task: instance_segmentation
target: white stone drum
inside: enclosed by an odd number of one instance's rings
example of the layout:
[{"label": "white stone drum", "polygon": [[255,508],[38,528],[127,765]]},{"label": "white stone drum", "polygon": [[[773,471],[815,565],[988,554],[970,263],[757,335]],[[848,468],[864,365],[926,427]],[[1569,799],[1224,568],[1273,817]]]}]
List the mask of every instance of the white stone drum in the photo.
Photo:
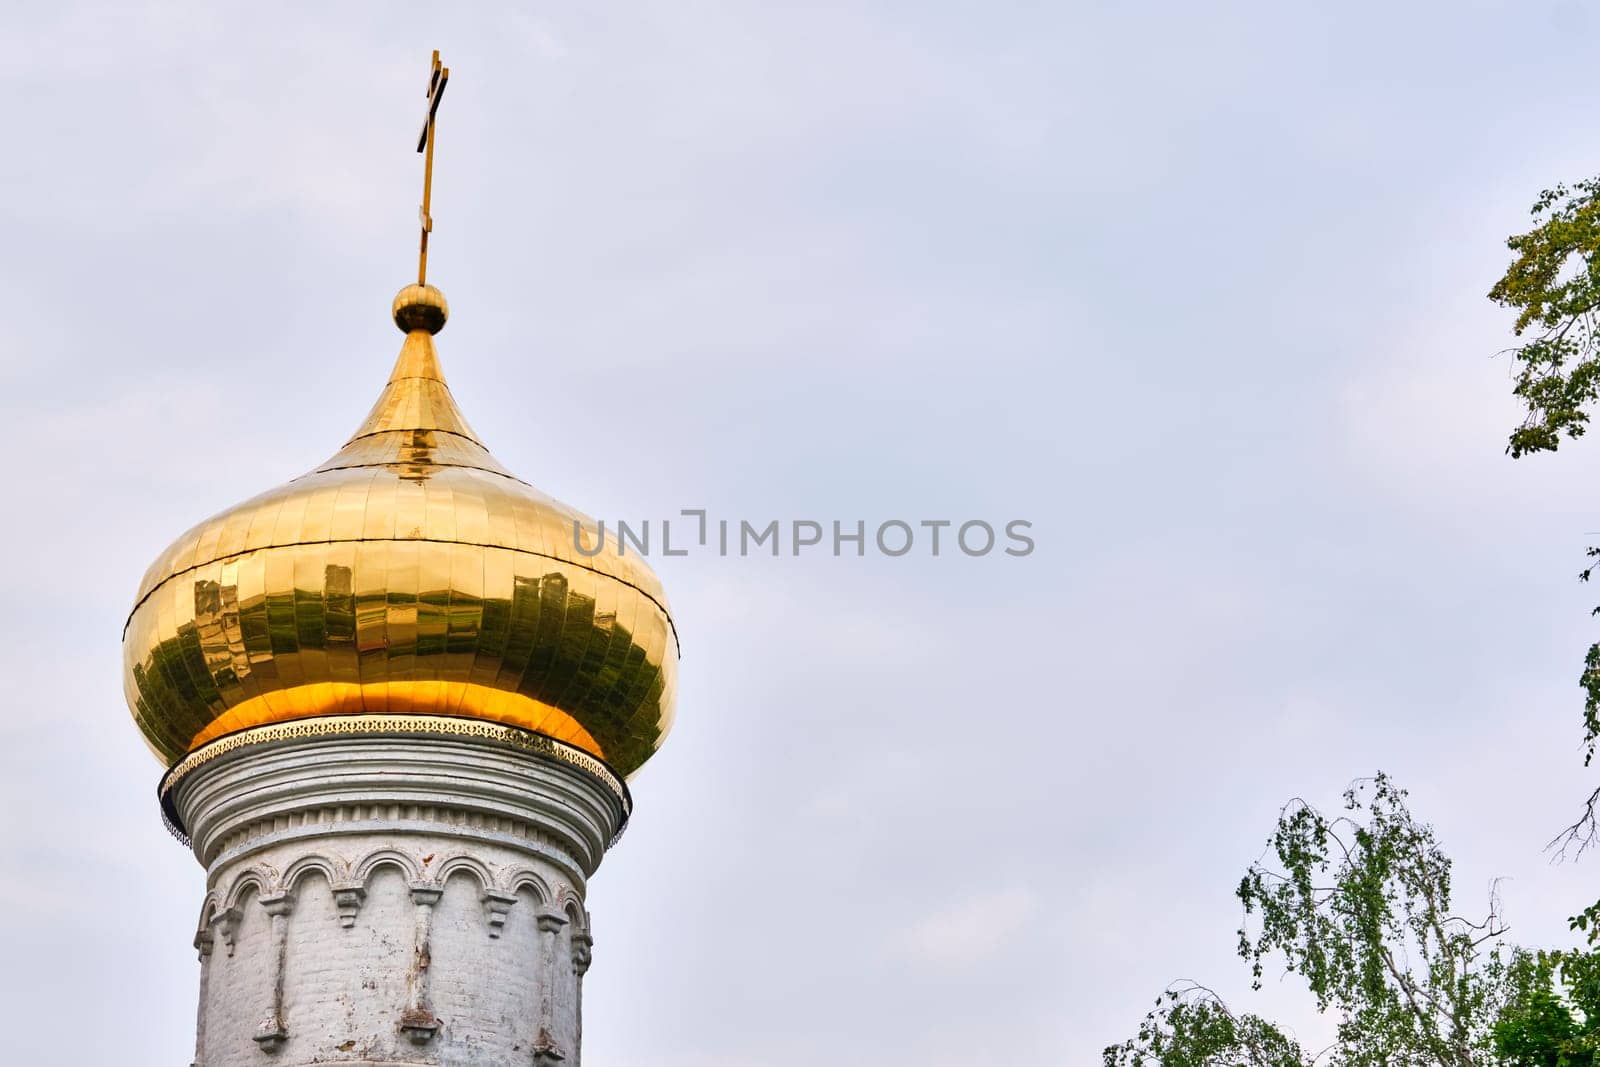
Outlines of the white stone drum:
[{"label": "white stone drum", "polygon": [[584,898],[586,883],[627,817],[626,790],[560,759],[470,737],[372,736],[280,740],[241,748],[196,767],[178,783],[172,802],[208,878],[196,941],[202,967],[195,1067],[341,1064],[470,1067],[578,1063],[581,1051],[581,985],[592,943]]}]

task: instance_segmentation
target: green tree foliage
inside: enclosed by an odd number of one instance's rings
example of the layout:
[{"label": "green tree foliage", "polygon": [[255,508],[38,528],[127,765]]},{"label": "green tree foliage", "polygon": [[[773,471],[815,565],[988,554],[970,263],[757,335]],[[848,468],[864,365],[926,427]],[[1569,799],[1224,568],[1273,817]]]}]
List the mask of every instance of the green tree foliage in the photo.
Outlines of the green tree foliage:
[{"label": "green tree foliage", "polygon": [[1156,1001],[1156,1009],[1146,1016],[1136,1037],[1121,1045],[1105,1049],[1106,1067],[1208,1067],[1225,1064],[1243,1067],[1303,1067],[1311,1062],[1300,1046],[1271,1023],[1255,1015],[1234,1015],[1214,992],[1195,983],[1180,983],[1164,992]]},{"label": "green tree foliage", "polygon": [[1258,988],[1269,965],[1297,977],[1336,1024],[1334,1043],[1311,1056],[1280,1028],[1256,1015],[1235,1013],[1207,987],[1183,982],[1164,993],[1132,1039],[1104,1050],[1105,1067],[1385,1067],[1600,1067],[1595,1041],[1600,1031],[1600,957],[1590,951],[1532,953],[1507,943],[1496,896],[1491,890],[1481,919],[1470,920],[1454,912],[1450,860],[1438,846],[1431,827],[1414,819],[1399,788],[1382,775],[1352,784],[1340,810],[1330,815],[1297,798],[1283,808],[1263,858],[1250,866],[1236,891],[1246,911],[1238,945]]},{"label": "green tree foliage", "polygon": [[1517,312],[1513,331],[1524,342],[1510,350],[1516,362],[1515,393],[1526,405],[1525,419],[1511,434],[1507,450],[1514,456],[1557,449],[1562,438],[1582,436],[1590,418],[1585,408],[1600,396],[1600,336],[1595,314],[1600,305],[1600,177],[1544,191],[1533,206],[1534,228],[1506,240],[1516,258],[1488,294],[1490,299]]},{"label": "green tree foliage", "polygon": [[[1509,350],[1514,362],[1514,394],[1526,405],[1523,420],[1510,434],[1507,450],[1513,457],[1557,449],[1562,439],[1583,436],[1590,418],[1589,409],[1600,395],[1600,194],[1600,176],[1567,186],[1559,185],[1540,194],[1531,211],[1533,228],[1506,239],[1515,259],[1487,294],[1491,300],[1516,312],[1513,329],[1520,342]],[[1585,763],[1592,761],[1600,734],[1600,645],[1590,646],[1579,682],[1585,693]],[[1557,841],[1582,851],[1600,834],[1600,791],[1589,795],[1582,815]],[[1579,575],[1587,582],[1600,549],[1590,548],[1591,565]]]},{"label": "green tree foliage", "polygon": [[1600,1063],[1600,954],[1591,951],[1518,952],[1509,971],[1507,1004],[1493,1030],[1496,1062],[1511,1067],[1594,1067]]},{"label": "green tree foliage", "polygon": [[1471,1064],[1484,1046],[1487,1026],[1498,1006],[1504,966],[1499,938],[1503,931],[1492,894],[1484,919],[1473,923],[1454,914],[1451,903],[1451,861],[1439,850],[1430,827],[1413,820],[1402,793],[1382,774],[1346,790],[1343,813],[1332,817],[1297,799],[1283,810],[1271,842],[1278,869],[1256,862],[1237,889],[1248,918],[1259,915],[1257,931],[1241,930],[1239,947],[1259,983],[1268,956],[1281,956],[1289,972],[1302,975],[1322,1010],[1339,1014],[1340,1064]]}]

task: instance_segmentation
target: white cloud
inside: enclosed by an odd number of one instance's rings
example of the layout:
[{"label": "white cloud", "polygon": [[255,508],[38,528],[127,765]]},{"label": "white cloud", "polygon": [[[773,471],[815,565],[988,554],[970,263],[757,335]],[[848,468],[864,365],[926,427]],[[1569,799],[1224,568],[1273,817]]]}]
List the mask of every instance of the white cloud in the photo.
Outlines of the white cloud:
[{"label": "white cloud", "polygon": [[1038,914],[1039,899],[1036,893],[1024,887],[1011,887],[987,892],[961,900],[921,917],[895,935],[894,942],[898,949],[918,963],[943,970],[960,970],[991,961],[1007,950]]}]

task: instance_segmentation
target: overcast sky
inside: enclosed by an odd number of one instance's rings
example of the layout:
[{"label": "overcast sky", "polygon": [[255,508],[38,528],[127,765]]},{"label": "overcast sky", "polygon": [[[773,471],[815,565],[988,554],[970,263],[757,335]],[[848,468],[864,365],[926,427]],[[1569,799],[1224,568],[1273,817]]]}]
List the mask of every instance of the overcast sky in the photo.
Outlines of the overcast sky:
[{"label": "overcast sky", "polygon": [[1457,857],[1460,909],[1472,911],[1499,875],[1515,936],[1549,944],[1596,894],[1594,862],[1552,867],[1542,848],[1597,780],[1581,768],[1578,675],[1595,593],[1573,580],[1595,531],[1600,441],[1511,462],[1507,316],[1483,299],[1541,187],[1599,172],[1593,14],[1584,4],[518,4],[382,5],[9,4],[0,20],[1,155],[0,411],[7,431],[0,657],[0,976],[8,1061],[36,1065],[188,1063],[198,971],[190,943],[204,875],[162,829],[153,793],[159,770],[129,720],[120,685],[120,630],[147,562],[191,522],[315,466],[349,436],[379,389],[400,343],[387,306],[414,269],[418,128],[429,49],[453,67],[438,138],[431,275],[453,305],[440,347],[457,399],[502,463],[597,518],[657,519],[694,506],[731,519],[1032,521],[1031,557],[659,559],[684,651],[677,730],[636,781],[633,826],[591,885],[598,944],[584,999],[592,1067],[1087,1065],[1133,1029],[1166,982],[1188,976],[1319,1033],[1292,985],[1252,995],[1235,947],[1235,885],[1290,795],[1331,803],[1350,778],[1388,769]]}]

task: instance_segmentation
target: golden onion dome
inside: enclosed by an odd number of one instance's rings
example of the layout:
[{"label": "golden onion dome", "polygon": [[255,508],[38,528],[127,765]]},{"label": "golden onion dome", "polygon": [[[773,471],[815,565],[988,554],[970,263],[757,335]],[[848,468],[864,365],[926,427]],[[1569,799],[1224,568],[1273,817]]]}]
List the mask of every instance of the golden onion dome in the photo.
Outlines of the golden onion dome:
[{"label": "golden onion dome", "polygon": [[623,555],[614,537],[597,546],[593,521],[515,478],[494,459],[464,420],[441,373],[434,337],[448,318],[445,297],[433,286],[411,285],[397,295],[392,314],[406,337],[388,382],[362,426],[337,454],[311,472],[212,517],[183,534],[149,567],[124,631],[125,690],[137,724],[153,749],[170,764],[220,738],[274,724],[313,719],[316,733],[335,734],[372,723],[362,715],[425,716],[404,723],[477,721],[518,727],[596,756],[627,776],[658,748],[673,719],[677,640],[660,582],[638,554]]}]

